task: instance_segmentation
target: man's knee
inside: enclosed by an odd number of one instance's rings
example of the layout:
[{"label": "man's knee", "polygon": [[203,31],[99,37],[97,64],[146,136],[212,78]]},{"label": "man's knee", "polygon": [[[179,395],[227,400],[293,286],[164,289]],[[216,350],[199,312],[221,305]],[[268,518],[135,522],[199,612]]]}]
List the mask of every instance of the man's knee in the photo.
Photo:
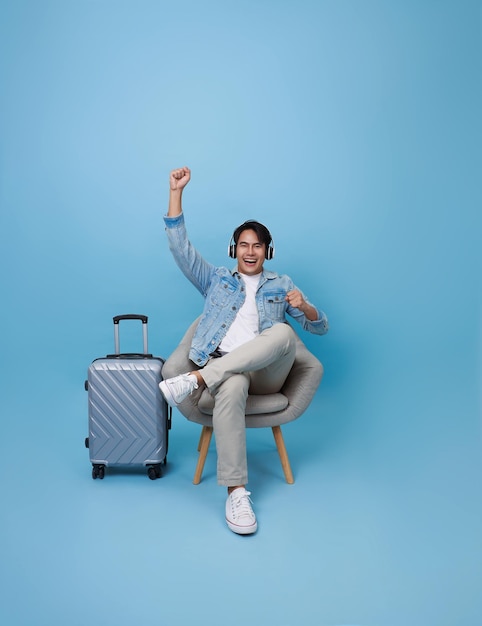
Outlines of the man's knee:
[{"label": "man's knee", "polygon": [[288,350],[294,349],[296,344],[296,336],[294,331],[289,324],[285,323],[277,323],[270,328],[265,331],[264,332],[272,338],[281,344],[285,344]]}]

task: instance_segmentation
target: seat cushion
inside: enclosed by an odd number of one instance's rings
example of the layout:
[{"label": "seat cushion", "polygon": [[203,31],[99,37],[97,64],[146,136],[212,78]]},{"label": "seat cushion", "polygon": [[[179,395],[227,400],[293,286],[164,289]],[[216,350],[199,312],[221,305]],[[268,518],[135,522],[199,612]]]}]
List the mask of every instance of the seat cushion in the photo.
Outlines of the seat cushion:
[{"label": "seat cushion", "polygon": [[[256,395],[248,395],[246,409],[246,415],[251,415],[273,413],[284,410],[288,405],[288,398],[281,393],[272,393],[274,394]],[[214,399],[209,392],[205,389],[202,394],[199,400],[198,407],[201,412],[207,415],[213,415]]]}]

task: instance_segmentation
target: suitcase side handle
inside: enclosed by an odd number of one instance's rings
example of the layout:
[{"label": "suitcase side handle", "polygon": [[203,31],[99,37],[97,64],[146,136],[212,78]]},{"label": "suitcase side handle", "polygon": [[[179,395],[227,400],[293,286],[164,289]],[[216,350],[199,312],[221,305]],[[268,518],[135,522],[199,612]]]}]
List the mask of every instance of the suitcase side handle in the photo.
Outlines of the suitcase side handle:
[{"label": "suitcase side handle", "polygon": [[147,329],[148,317],[144,315],[130,314],[123,315],[113,316],[114,328],[115,355],[120,355],[119,328],[119,322],[122,320],[138,320],[142,321],[143,341],[143,345],[144,355],[148,355],[148,340]]}]

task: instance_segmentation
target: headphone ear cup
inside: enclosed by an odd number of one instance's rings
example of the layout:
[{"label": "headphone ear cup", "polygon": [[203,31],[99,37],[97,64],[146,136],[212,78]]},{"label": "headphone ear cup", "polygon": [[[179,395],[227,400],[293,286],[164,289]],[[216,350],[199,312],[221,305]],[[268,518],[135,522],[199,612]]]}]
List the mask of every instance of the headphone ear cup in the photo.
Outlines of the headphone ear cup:
[{"label": "headphone ear cup", "polygon": [[272,246],[268,246],[268,247],[266,250],[266,259],[269,260],[273,259],[274,255],[274,250]]},{"label": "headphone ear cup", "polygon": [[230,258],[236,258],[236,245],[234,244],[230,244],[228,249],[228,253]]}]

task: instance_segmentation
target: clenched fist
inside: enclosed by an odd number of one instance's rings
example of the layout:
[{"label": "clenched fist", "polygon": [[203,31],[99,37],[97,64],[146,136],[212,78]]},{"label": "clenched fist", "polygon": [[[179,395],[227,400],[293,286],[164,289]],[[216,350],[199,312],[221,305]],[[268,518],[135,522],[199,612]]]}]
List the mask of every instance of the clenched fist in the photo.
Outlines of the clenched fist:
[{"label": "clenched fist", "polygon": [[170,188],[172,191],[181,190],[187,185],[190,180],[191,176],[190,168],[183,167],[178,169],[172,170],[170,174]]},{"label": "clenched fist", "polygon": [[300,291],[296,290],[292,290],[287,293],[286,298],[287,302],[292,306],[296,308],[302,309],[303,305],[304,305],[305,301]]},{"label": "clenched fist", "polygon": [[314,321],[318,319],[318,313],[316,309],[311,305],[307,303],[302,294],[299,290],[292,290],[288,292],[287,291],[286,300],[289,304],[289,305],[300,310],[309,320]]}]

